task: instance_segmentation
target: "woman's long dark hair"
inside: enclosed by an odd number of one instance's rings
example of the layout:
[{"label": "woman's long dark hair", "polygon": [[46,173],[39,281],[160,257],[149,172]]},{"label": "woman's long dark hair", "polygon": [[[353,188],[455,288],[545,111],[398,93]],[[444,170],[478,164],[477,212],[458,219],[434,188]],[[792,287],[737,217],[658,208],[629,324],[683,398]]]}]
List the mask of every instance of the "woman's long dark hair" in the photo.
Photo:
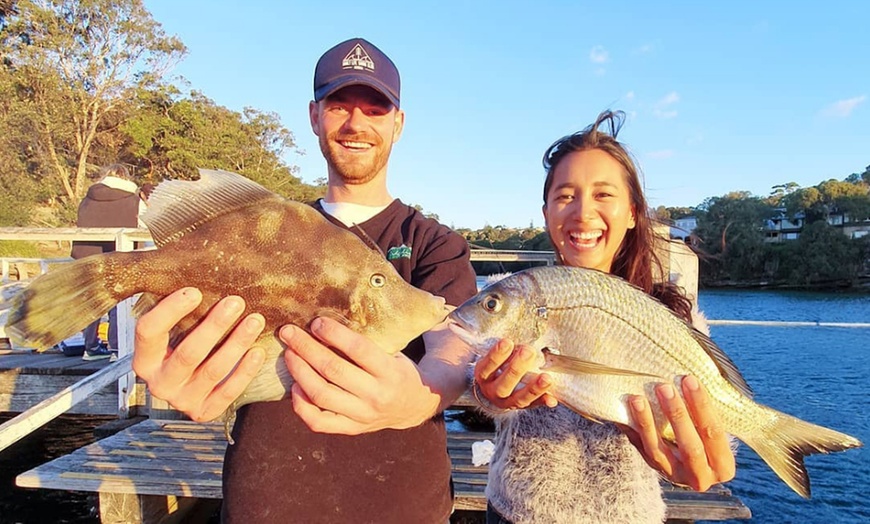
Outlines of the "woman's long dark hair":
[{"label": "woman's long dark hair", "polygon": [[[692,305],[680,287],[666,280],[660,283],[654,282],[654,267],[658,275],[666,275],[654,248],[656,240],[637,168],[625,146],[615,140],[625,120],[625,114],[621,111],[607,111],[601,113],[593,123],[581,131],[557,140],[544,152],[543,165],[547,173],[543,192],[544,206],[546,206],[556,167],[570,153],[595,149],[605,152],[622,165],[630,192],[630,200],[635,213],[635,227],[628,230],[622,243],[614,258],[611,273],[626,280],[662,302],[679,316],[691,322]],[[598,129],[605,124],[605,130]]]}]

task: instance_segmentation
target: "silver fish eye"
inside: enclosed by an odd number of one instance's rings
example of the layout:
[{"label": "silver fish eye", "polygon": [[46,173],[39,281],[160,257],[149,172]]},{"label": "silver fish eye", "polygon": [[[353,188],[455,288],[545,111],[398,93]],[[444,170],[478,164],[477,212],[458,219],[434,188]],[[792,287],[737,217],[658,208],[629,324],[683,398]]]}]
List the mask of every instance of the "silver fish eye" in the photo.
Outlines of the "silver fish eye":
[{"label": "silver fish eye", "polygon": [[485,310],[490,313],[498,313],[502,307],[502,303],[498,296],[494,295],[489,295],[482,300],[482,305]]},{"label": "silver fish eye", "polygon": [[386,283],[386,278],[383,274],[375,273],[370,278],[370,283],[373,287],[378,288],[383,287]]}]

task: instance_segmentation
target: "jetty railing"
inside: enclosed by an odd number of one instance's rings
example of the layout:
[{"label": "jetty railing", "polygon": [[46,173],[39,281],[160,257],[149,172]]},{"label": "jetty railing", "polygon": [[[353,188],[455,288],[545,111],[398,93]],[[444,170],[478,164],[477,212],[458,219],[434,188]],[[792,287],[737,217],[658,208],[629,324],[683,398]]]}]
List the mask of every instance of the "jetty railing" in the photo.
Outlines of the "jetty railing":
[{"label": "jetty railing", "polygon": [[713,326],[752,326],[775,327],[824,327],[847,328],[870,328],[870,323],[854,322],[835,322],[813,321],[771,321],[749,320],[711,320],[707,321],[708,325]]},{"label": "jetty railing", "polygon": [[[147,228],[48,228],[26,227],[1,227],[0,232],[0,240],[41,241],[110,241],[115,243],[116,251],[133,251],[136,242],[148,242],[152,240]],[[130,359],[122,359],[126,355],[132,353],[134,339],[135,321],[132,315],[132,306],[135,299],[128,299],[118,304],[118,332],[119,338],[118,357],[126,363]],[[131,369],[118,378],[118,413],[120,418],[129,418],[131,400],[134,392],[135,376]],[[6,257],[2,262],[4,282],[8,277],[9,264],[30,262],[33,260],[25,258]],[[49,263],[66,260],[64,259],[47,259],[39,263],[41,272],[47,271]],[[112,366],[115,371],[122,366]],[[72,398],[77,395],[64,397]]]}]

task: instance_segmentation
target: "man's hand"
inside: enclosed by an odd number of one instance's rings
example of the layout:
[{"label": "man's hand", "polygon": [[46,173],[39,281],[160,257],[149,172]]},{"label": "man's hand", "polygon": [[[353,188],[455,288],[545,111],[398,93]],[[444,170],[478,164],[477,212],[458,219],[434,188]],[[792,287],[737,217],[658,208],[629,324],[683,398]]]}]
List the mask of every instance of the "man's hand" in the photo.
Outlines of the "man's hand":
[{"label": "man's hand", "polygon": [[715,484],[731,480],[735,474],[735,459],[726,434],[722,428],[708,394],[695,377],[686,375],[680,383],[685,402],[671,384],[660,384],[655,389],[657,398],[665,415],[670,422],[676,437],[676,446],[665,441],[657,431],[648,400],[642,396],[632,396],[629,400],[634,425],[630,428],[621,427],[651,467],[661,472],[672,482],[690,487],[698,491],[705,491]]},{"label": "man's hand", "polygon": [[417,366],[402,354],[390,355],[367,338],[328,318],[317,318],[310,324],[311,334],[296,326],[284,326],[279,333],[288,348],[284,353],[287,366],[295,381],[292,387],[293,409],[313,431],[339,434],[354,435],[388,428],[401,429],[417,426],[438,412],[440,393],[425,383]]},{"label": "man's hand", "polygon": [[535,368],[536,362],[534,352],[531,348],[521,345],[515,348],[513,342],[503,338],[485,355],[476,362],[474,373],[476,382],[481,393],[494,408],[505,410],[527,408],[525,407],[545,405],[554,408],[558,403],[557,399],[547,392],[552,384],[550,377],[545,373],[527,377],[528,373]]},{"label": "man's hand", "polygon": [[249,314],[230,334],[221,346],[212,353],[214,347],[243,314],[245,307],[244,300],[236,296],[226,297],[216,304],[198,326],[174,348],[168,347],[170,330],[185,316],[195,310],[202,300],[202,295],[196,288],[184,288],[169,295],[137,322],[133,358],[133,369],[147,384],[153,395],[164,400],[196,421],[208,421],[220,416],[244,390],[258,372],[265,359],[263,348],[251,347],[264,328],[265,321],[261,314]]}]

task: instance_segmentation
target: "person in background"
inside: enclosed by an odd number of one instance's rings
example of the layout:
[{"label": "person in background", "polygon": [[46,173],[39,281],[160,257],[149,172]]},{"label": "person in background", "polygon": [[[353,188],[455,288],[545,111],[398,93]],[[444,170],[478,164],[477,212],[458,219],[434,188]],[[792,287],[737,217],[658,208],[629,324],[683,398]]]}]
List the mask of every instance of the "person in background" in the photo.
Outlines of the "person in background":
[{"label": "person in background", "polygon": [[[146,227],[143,221],[144,214],[147,210],[148,202],[149,198],[155,187],[155,185],[150,183],[143,183],[139,189],[139,196],[141,200],[139,220],[139,228]],[[147,241],[137,242],[135,244],[135,249],[150,249],[156,247],[152,239]]]},{"label": "person in background", "polygon": [[[630,428],[592,422],[558,403],[546,392],[552,381],[545,373],[521,382],[521,378],[533,368],[533,350],[503,339],[475,364],[473,389],[485,408],[493,413],[497,425],[496,447],[489,469],[487,523],[660,523],[666,519],[658,475],[703,492],[715,483],[732,479],[736,469],[730,443],[709,403],[708,396],[694,376],[681,380],[685,404],[670,383],[656,386],[656,395],[677,436],[677,448],[666,443],[655,428],[648,399],[640,395],[629,399],[634,425]],[[676,314],[706,332],[706,324],[679,287],[669,282],[653,282],[653,267],[660,264],[653,249],[654,235],[637,168],[623,145],[616,140],[624,118],[624,113],[605,111],[586,129],[558,140],[545,151],[543,162],[546,171],[543,212],[546,226],[560,264],[601,270],[621,277],[667,305]]]},{"label": "person in background", "polygon": [[[446,523],[452,511],[451,466],[446,445],[446,430],[441,412],[465,390],[470,351],[442,325],[411,343],[400,355],[390,356],[364,337],[325,317],[312,321],[309,332],[295,326],[284,326],[279,334],[288,347],[284,358],[295,381],[290,399],[250,404],[239,410],[224,461],[222,521],[226,523],[336,523],[351,522],[404,523]],[[475,275],[470,263],[468,244],[462,237],[390,195],[387,186],[387,168],[392,147],[401,137],[406,114],[400,108],[400,81],[397,67],[380,49],[362,38],[350,39],[331,48],[320,57],[314,72],[314,98],[309,104],[310,123],[328,167],[327,195],[313,205],[333,223],[375,243],[405,280],[456,305],[476,293]],[[155,395],[197,420],[210,420],[223,413],[256,374],[263,361],[263,350],[252,346],[265,322],[255,311],[241,319],[246,306],[240,297],[225,297],[183,341],[169,348],[169,330],[201,302],[201,293],[188,287],[169,295],[137,322],[133,368]]]},{"label": "person in background", "polygon": [[[139,190],[129,171],[124,165],[116,163],[102,168],[98,182],[90,186],[78,209],[76,226],[83,228],[129,227],[135,228],[140,226],[139,217],[145,207],[139,195]],[[100,319],[83,329],[84,345],[84,352],[82,356],[83,360],[98,360],[112,357],[118,347],[117,314],[116,307],[109,311],[108,341],[100,341],[98,334]],[[97,254],[115,251],[115,243],[111,241],[73,241],[71,258],[78,259]]]}]

